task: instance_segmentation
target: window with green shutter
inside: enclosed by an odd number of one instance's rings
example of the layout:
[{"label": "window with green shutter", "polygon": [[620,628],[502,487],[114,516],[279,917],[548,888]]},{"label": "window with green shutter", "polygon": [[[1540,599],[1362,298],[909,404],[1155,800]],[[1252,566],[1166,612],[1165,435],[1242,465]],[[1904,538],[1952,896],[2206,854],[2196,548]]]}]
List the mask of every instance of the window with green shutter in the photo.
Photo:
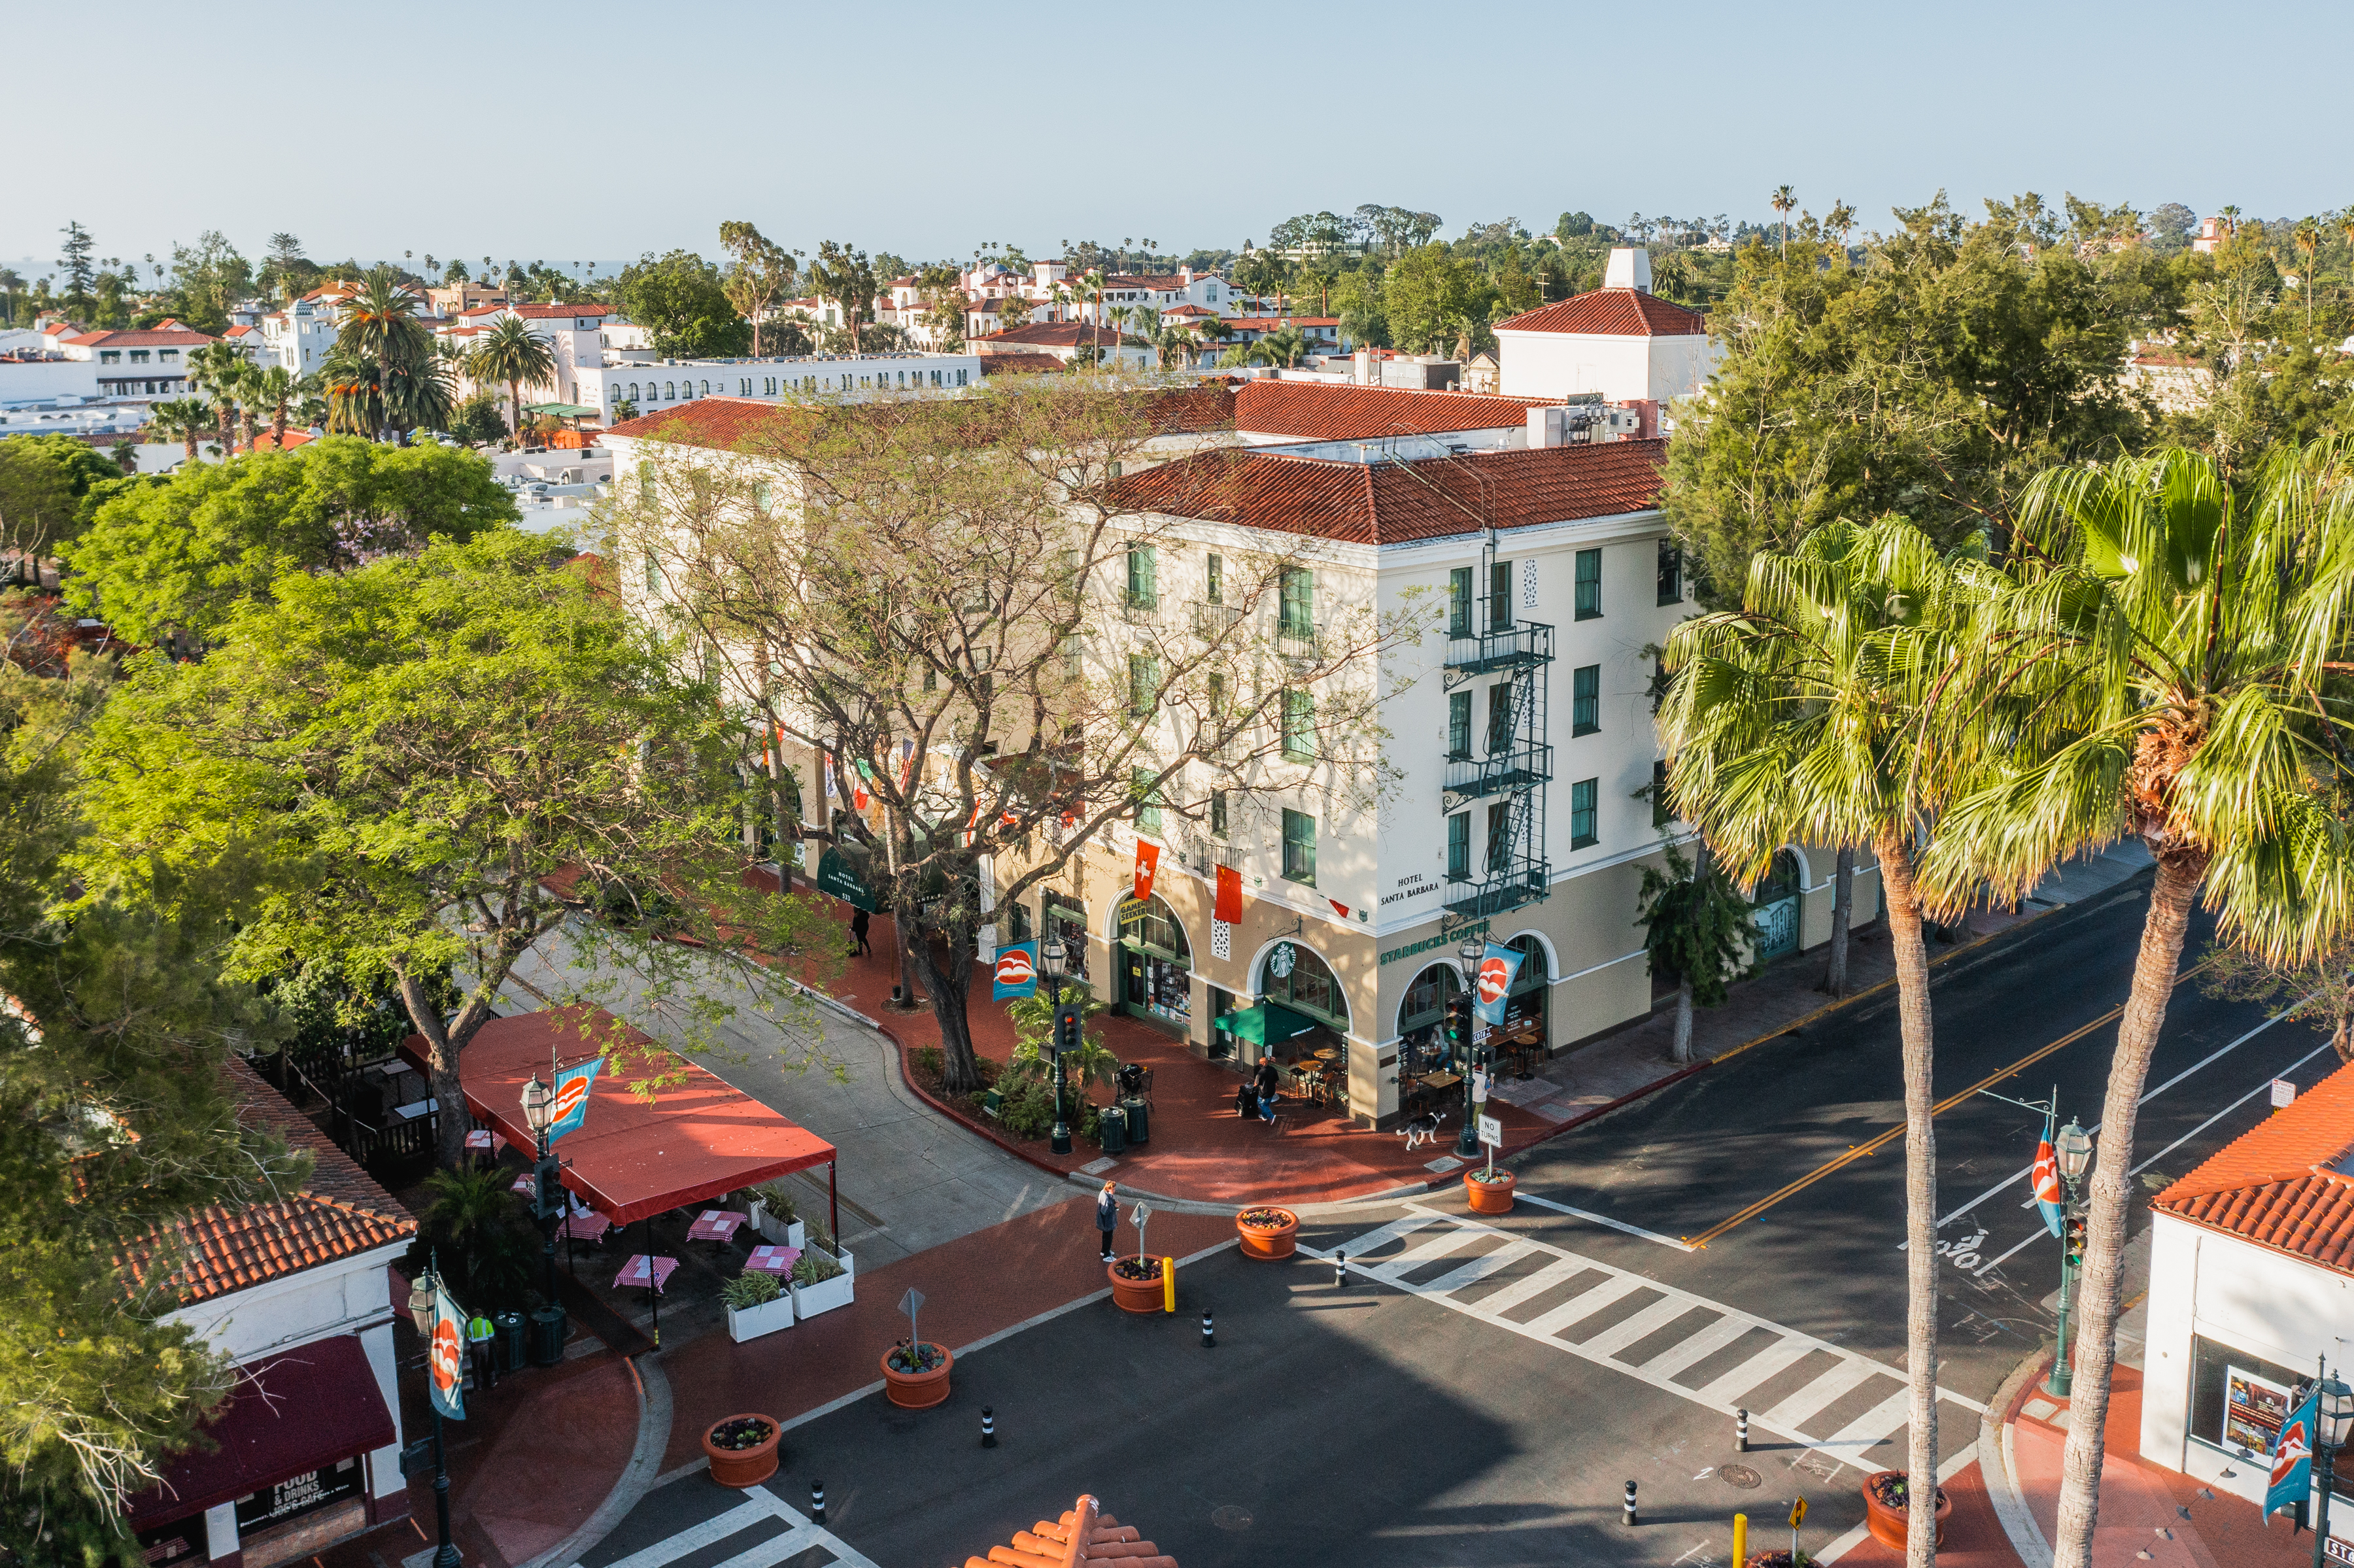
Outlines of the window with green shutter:
[{"label": "window with green shutter", "polygon": [[1154,546],[1141,546],[1129,550],[1126,555],[1127,577],[1126,600],[1130,607],[1146,609],[1157,609],[1157,554]]},{"label": "window with green shutter", "polygon": [[1221,555],[1213,553],[1206,556],[1206,602],[1213,604],[1223,604],[1223,563]]},{"label": "window with green shutter", "polygon": [[1490,805],[1487,811],[1487,834],[1486,870],[1492,874],[1508,870],[1511,860],[1511,805],[1508,801]]},{"label": "window with green shutter", "polygon": [[1210,832],[1214,838],[1225,839],[1229,835],[1228,794],[1226,790],[1215,790],[1211,793],[1209,806],[1209,819]]},{"label": "window with green shutter", "polygon": [[663,572],[657,554],[650,548],[644,554],[645,589],[648,594],[659,596],[663,590]]},{"label": "window with green shutter", "polygon": [[1598,665],[1576,667],[1573,673],[1573,736],[1598,733],[1599,682],[1600,669]]},{"label": "window with green shutter", "polygon": [[1472,694],[1467,690],[1448,694],[1447,754],[1449,760],[1466,760],[1471,757]]},{"label": "window with green shutter", "polygon": [[1301,637],[1312,635],[1314,629],[1314,572],[1306,568],[1285,568],[1280,582],[1279,631],[1288,636]]},{"label": "window with green shutter", "polygon": [[1669,605],[1681,602],[1683,599],[1683,564],[1681,548],[1671,540],[1663,537],[1658,543],[1658,576],[1657,602],[1660,605]]},{"label": "window with green shutter", "polygon": [[1470,836],[1471,821],[1470,813],[1467,810],[1447,817],[1447,876],[1450,882],[1470,881]]},{"label": "window with green shutter", "polygon": [[1496,562],[1491,564],[1490,575],[1490,630],[1496,631],[1510,630],[1513,624],[1511,595],[1511,564],[1508,562]]},{"label": "window with green shutter", "polygon": [[1315,885],[1317,824],[1312,816],[1287,808],[1283,811],[1282,874],[1286,879],[1311,887]]},{"label": "window with green shutter", "polygon": [[1298,762],[1312,761],[1316,755],[1313,695],[1306,691],[1289,690],[1283,694],[1282,751],[1287,759]]},{"label": "window with green shutter", "polygon": [[1131,771],[1131,798],[1135,805],[1134,816],[1138,830],[1146,832],[1158,832],[1161,825],[1161,803],[1154,780],[1154,770],[1145,768],[1134,768]]},{"label": "window with green shutter", "polygon": [[1150,717],[1156,709],[1160,676],[1157,659],[1150,654],[1130,654],[1129,661],[1129,705],[1131,716]]},{"label": "window with green shutter", "polygon": [[1588,847],[1598,842],[1598,779],[1574,782],[1571,789],[1572,848]]},{"label": "window with green shutter", "polygon": [[1597,619],[1602,615],[1602,550],[1596,548],[1576,551],[1575,565],[1575,620]]},{"label": "window with green shutter", "polygon": [[1472,592],[1473,569],[1469,567],[1458,567],[1450,572],[1448,607],[1448,636],[1453,637],[1469,637],[1474,634]]}]

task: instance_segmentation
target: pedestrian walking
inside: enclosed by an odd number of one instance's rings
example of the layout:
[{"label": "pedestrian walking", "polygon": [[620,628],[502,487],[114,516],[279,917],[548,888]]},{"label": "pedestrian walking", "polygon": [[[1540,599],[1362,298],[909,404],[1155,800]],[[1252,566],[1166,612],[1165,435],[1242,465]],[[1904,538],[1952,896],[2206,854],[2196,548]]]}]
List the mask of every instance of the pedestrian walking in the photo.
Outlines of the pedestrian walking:
[{"label": "pedestrian walking", "polygon": [[869,939],[870,914],[863,909],[855,909],[850,922],[850,930],[854,939],[854,947],[850,956],[871,955],[872,950]]},{"label": "pedestrian walking", "polygon": [[1272,1054],[1263,1054],[1258,1064],[1255,1076],[1261,1118],[1272,1126],[1276,1120],[1276,1104],[1280,1077]]},{"label": "pedestrian walking", "polygon": [[1096,1221],[1100,1241],[1099,1253],[1101,1261],[1108,1264],[1114,1260],[1113,1240],[1118,1223],[1118,1207],[1115,1181],[1106,1181],[1102,1185],[1096,1208]]}]

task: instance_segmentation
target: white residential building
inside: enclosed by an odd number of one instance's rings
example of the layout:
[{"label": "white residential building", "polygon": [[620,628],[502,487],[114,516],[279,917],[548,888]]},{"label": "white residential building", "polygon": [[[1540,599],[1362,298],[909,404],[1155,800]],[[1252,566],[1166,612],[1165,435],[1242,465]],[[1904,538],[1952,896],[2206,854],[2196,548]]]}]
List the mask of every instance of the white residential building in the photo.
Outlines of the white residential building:
[{"label": "white residential building", "polygon": [[1499,390],[1505,395],[1553,397],[1595,392],[1610,403],[1647,402],[1658,405],[1701,391],[1716,366],[1716,355],[1701,314],[1650,295],[1648,252],[1622,247],[1611,251],[1603,287],[1507,320],[1494,328],[1500,345]]}]

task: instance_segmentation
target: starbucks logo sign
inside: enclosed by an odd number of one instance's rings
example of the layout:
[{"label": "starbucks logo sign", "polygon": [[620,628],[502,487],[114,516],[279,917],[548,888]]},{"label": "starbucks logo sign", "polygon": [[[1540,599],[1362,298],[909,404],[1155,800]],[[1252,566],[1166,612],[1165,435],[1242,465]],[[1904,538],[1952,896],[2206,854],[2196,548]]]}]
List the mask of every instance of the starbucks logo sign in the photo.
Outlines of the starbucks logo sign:
[{"label": "starbucks logo sign", "polygon": [[1293,971],[1297,963],[1297,955],[1291,944],[1284,943],[1275,948],[1268,957],[1267,966],[1269,973],[1279,979],[1288,978]]}]

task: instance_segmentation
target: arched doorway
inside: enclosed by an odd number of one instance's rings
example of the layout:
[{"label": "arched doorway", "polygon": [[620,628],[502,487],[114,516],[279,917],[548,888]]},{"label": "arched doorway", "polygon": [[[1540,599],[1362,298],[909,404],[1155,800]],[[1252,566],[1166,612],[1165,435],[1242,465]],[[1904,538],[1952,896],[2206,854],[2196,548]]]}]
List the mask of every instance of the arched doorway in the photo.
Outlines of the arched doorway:
[{"label": "arched doorway", "polygon": [[1134,1016],[1154,1020],[1183,1032],[1191,1028],[1191,947],[1183,926],[1165,900],[1155,895],[1145,900],[1122,899],[1118,906],[1118,928],[1115,934],[1118,976],[1115,1010]]},{"label": "arched doorway", "polygon": [[1442,1026],[1448,1004],[1464,991],[1458,968],[1452,961],[1429,964],[1415,977],[1401,1001],[1397,1022],[1401,1043],[1400,1064],[1402,1075],[1410,1076],[1435,1068],[1446,1051]]},{"label": "arched doorway", "polygon": [[1800,895],[1804,875],[1795,853],[1787,849],[1776,852],[1766,877],[1760,884],[1753,902],[1753,921],[1756,935],[1755,959],[1760,963],[1797,951],[1798,946]]},{"label": "arched doorway", "polygon": [[1311,1020],[1338,1035],[1345,1035],[1350,1024],[1350,1010],[1340,982],[1319,954],[1296,939],[1278,942],[1262,958],[1256,987],[1261,1001],[1278,1003]]},{"label": "arched doorway", "polygon": [[1493,1033],[1495,1044],[1500,1048],[1514,1048],[1541,1056],[1551,1048],[1549,1010],[1551,991],[1549,954],[1542,939],[1534,932],[1523,932],[1502,944],[1522,955],[1508,993],[1503,1022]]}]

